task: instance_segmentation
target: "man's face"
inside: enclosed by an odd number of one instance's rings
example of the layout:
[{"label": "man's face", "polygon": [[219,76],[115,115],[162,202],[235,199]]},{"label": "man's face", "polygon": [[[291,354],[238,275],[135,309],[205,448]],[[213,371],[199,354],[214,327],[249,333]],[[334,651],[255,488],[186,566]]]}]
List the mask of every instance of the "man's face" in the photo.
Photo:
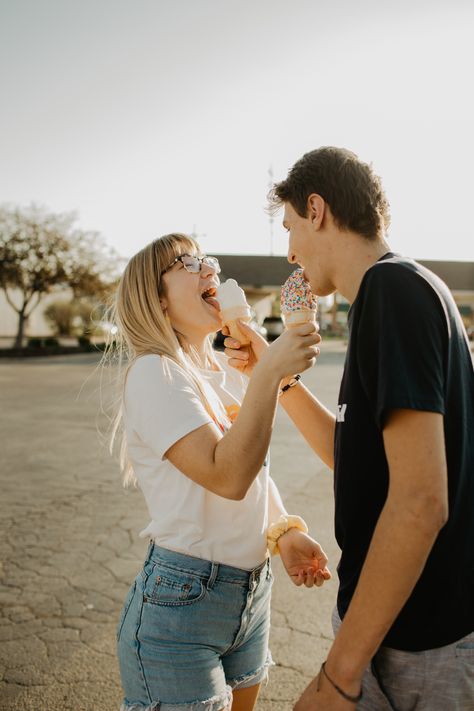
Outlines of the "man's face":
[{"label": "man's face", "polygon": [[303,268],[305,277],[309,283],[313,293],[319,296],[324,296],[332,293],[336,290],[329,279],[328,270],[328,258],[330,250],[328,243],[328,237],[322,229],[315,229],[312,219],[301,217],[294,209],[290,203],[285,203],[283,225],[289,234],[288,261],[293,264],[298,264]]}]

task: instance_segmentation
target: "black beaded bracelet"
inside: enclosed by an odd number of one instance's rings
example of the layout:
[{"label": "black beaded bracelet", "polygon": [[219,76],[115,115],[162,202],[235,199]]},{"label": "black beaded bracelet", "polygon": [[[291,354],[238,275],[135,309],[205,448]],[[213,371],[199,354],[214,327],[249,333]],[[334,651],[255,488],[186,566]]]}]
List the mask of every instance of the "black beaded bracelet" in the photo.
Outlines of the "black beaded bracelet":
[{"label": "black beaded bracelet", "polygon": [[301,379],[301,375],[297,374],[291,379],[289,383],[282,387],[280,391],[280,395],[287,391],[290,388],[296,385],[299,380]]},{"label": "black beaded bracelet", "polygon": [[[358,695],[351,695],[341,689],[328,675],[325,669],[325,662],[322,662],[320,674],[323,673],[326,678],[336,691],[347,701],[353,703],[358,703],[362,698],[362,688]],[[319,682],[317,690],[319,691]]]}]

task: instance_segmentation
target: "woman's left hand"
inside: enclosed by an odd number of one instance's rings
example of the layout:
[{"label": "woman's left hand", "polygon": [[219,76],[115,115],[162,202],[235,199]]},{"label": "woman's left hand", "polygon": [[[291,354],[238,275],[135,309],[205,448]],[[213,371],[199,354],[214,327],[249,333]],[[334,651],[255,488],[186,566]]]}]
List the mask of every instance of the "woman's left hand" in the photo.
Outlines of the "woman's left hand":
[{"label": "woman's left hand", "polygon": [[278,539],[278,547],[283,564],[293,583],[298,586],[303,584],[307,587],[320,586],[327,580],[331,579],[331,574],[327,567],[328,558],[319,544],[307,534],[295,528],[291,528]]}]

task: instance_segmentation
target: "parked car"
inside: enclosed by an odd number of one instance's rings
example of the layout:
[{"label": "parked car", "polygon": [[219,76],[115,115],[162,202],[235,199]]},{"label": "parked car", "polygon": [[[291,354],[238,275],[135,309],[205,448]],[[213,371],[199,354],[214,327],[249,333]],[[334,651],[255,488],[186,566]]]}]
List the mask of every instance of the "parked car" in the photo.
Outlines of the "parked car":
[{"label": "parked car", "polygon": [[279,316],[269,316],[264,319],[263,324],[267,331],[268,335],[267,337],[270,342],[274,340],[283,333],[285,327],[282,318]]}]

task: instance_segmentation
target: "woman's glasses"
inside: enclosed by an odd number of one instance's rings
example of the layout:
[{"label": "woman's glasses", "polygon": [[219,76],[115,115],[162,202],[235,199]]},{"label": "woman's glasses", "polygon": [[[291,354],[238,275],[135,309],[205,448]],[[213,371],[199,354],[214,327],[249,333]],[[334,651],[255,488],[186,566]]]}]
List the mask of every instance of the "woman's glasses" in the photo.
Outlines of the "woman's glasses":
[{"label": "woman's glasses", "polygon": [[199,257],[191,255],[184,254],[177,257],[173,261],[166,269],[161,272],[161,276],[172,268],[177,262],[181,262],[185,270],[191,273],[198,273],[201,271],[202,263],[213,268],[218,275],[221,271],[221,269],[217,258],[210,256]]}]

